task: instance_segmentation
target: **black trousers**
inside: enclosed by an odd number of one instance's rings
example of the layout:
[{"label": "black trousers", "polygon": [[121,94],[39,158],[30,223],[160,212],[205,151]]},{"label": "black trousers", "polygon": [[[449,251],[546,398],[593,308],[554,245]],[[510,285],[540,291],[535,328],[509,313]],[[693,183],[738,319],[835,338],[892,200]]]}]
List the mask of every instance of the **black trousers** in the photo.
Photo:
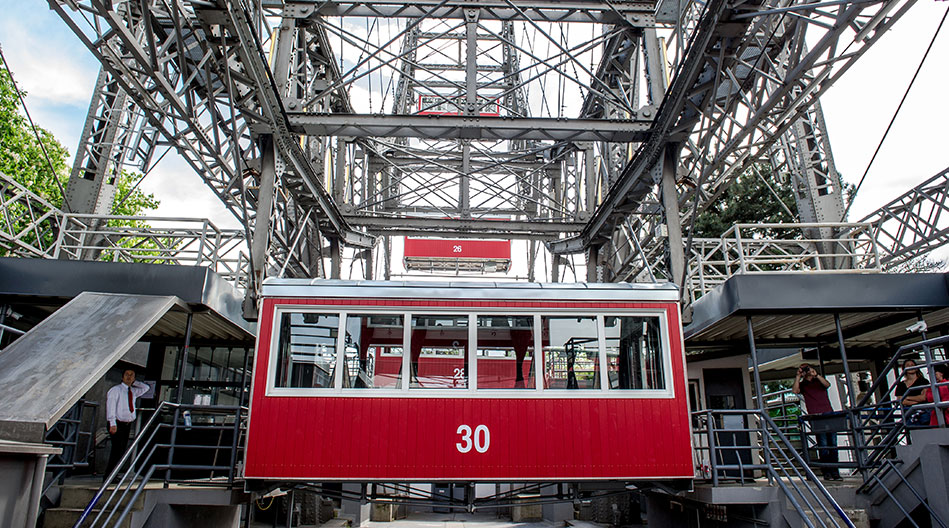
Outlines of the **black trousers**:
[{"label": "black trousers", "polygon": [[128,422],[116,421],[116,433],[110,433],[111,447],[109,459],[105,473],[107,477],[119,462],[127,449],[130,435],[131,427],[133,422]]}]

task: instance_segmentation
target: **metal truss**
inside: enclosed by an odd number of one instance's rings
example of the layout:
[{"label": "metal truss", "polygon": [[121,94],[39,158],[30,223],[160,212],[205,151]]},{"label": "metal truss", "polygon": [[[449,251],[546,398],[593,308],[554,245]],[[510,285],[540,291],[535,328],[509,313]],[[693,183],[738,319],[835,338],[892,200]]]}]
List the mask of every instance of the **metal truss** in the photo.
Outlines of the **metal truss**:
[{"label": "metal truss", "polygon": [[[550,244],[551,250],[565,254],[604,244],[602,263],[615,279],[643,276],[634,254],[612,249],[616,231],[629,230],[626,222],[629,211],[635,211],[655,189],[660,173],[656,168],[668,148],[678,151],[675,168],[682,225],[686,231],[695,215],[718,197],[737,176],[766,160],[781,137],[794,127],[802,138],[815,131],[799,123],[802,118],[820,119],[819,112],[808,114],[821,95],[912,5],[912,1],[877,2],[810,6],[779,0],[733,6],[724,2],[709,2],[699,17],[696,10],[686,10],[681,25],[695,30],[674,33],[692,37],[686,42],[670,40],[670,49],[683,50],[670,85],[658,113],[650,140],[641,145],[580,236]],[[654,237],[656,221],[640,220],[633,228],[645,245],[666,243],[661,237]],[[827,181],[804,182],[809,186],[838,185],[829,169]],[[802,161],[809,163],[815,158],[808,153]],[[821,151],[820,141],[811,148]]]},{"label": "metal truss", "polygon": [[872,225],[872,232],[869,236],[879,245],[882,264],[888,268],[893,268],[915,257],[927,254],[932,250],[949,242],[949,180],[949,167],[869,215],[860,221]]},{"label": "metal truss", "polygon": [[162,156],[155,157],[158,140],[157,130],[149,126],[144,115],[107,70],[101,69],[97,80],[77,151],[67,185],[64,207],[68,212],[103,214],[110,214],[116,191],[115,180],[124,169],[147,174]]},{"label": "metal truss", "polygon": [[[92,182],[97,203],[108,202],[108,181],[90,174],[114,174],[133,152],[138,166],[148,166],[160,141],[175,148],[242,223],[252,249],[253,285],[270,274],[341,277],[345,260],[364,265],[363,276],[391,272],[392,237],[405,235],[528,239],[529,277],[543,257],[536,242],[546,241],[551,254],[548,278],[559,278],[560,254],[586,252],[588,280],[682,279],[673,257],[696,215],[717,198],[738,175],[766,161],[793,183],[802,221],[829,222],[840,207],[840,186],[818,104],[819,98],[915,1],[883,0],[802,4],[787,0],[684,2],[639,2],[490,0],[476,3],[459,0],[262,1],[222,0],[48,0],[52,8],[103,64],[75,173]],[[822,232],[807,235],[814,240],[840,235]]]},{"label": "metal truss", "polygon": [[[148,124],[173,146],[249,230],[255,223],[259,167],[257,143],[251,136],[252,125],[273,133],[291,167],[283,192],[276,193],[273,208],[281,218],[271,235],[277,256],[282,252],[299,274],[316,275],[320,269],[289,245],[298,232],[308,227],[286,224],[306,218],[315,230],[318,225],[351,243],[368,245],[371,239],[349,229],[322,188],[321,179],[297,143],[272,115],[277,98],[274,85],[248,75],[259,71],[262,58],[254,35],[237,34],[233,21],[243,29],[249,13],[203,4],[190,6],[180,2],[155,0],[144,5],[137,2],[64,2],[49,1],[51,6],[101,62],[104,69],[148,119]],[[318,214],[306,215],[305,208],[319,207]],[[320,239],[307,236],[306,244]]]}]

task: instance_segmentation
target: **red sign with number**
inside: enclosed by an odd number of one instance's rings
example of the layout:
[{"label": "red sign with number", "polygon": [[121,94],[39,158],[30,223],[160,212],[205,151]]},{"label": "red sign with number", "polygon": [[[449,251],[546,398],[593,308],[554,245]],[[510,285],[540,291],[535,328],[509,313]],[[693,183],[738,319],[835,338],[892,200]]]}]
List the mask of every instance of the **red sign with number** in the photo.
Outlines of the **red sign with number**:
[{"label": "red sign with number", "polygon": [[408,258],[462,258],[485,259],[511,259],[511,240],[476,240],[470,239],[462,240],[405,238],[404,256]]}]

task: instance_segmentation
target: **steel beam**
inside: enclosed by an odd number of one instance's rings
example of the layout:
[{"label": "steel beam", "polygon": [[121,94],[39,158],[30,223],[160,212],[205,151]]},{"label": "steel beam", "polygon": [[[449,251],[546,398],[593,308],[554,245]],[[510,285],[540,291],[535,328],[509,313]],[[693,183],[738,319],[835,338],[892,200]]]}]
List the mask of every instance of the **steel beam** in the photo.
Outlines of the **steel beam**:
[{"label": "steel beam", "polygon": [[[655,25],[655,2],[617,2],[572,0],[564,1],[489,0],[474,2],[467,0],[450,0],[446,1],[426,0],[308,1],[295,0],[286,4],[285,13],[300,18],[316,16],[327,17],[355,17],[412,18],[425,17],[441,19],[465,19],[464,10],[476,9],[480,20],[497,20],[508,21],[527,20],[556,23],[575,22],[605,24],[626,24],[643,27]],[[268,0],[263,3],[264,7],[280,8],[282,2]]]},{"label": "steel beam", "polygon": [[309,135],[362,137],[394,137],[436,139],[576,141],[596,141],[619,142],[641,141],[646,138],[652,124],[652,120],[618,120],[531,118],[516,118],[473,116],[325,114],[288,112],[289,122],[294,131]]}]

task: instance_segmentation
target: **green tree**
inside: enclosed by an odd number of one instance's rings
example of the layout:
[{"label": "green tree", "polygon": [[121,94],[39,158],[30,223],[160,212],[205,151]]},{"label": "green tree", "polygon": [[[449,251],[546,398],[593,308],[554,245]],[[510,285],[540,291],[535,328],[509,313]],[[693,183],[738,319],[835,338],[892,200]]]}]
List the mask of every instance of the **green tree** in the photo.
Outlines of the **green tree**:
[{"label": "green tree", "polygon": [[[0,172],[59,208],[63,208],[63,192],[67,186],[69,169],[68,162],[70,157],[66,148],[46,129],[37,126],[35,134],[28,120],[20,111],[21,105],[14,83],[5,64],[0,61]],[[117,200],[111,211],[112,215],[137,216],[157,207],[159,202],[154,196],[134,187],[141,175],[124,171],[116,178]],[[22,231],[36,214],[28,214],[22,204],[9,204],[11,214],[0,220],[0,229],[6,232],[15,233]],[[44,229],[23,240],[29,243],[49,247],[56,234],[50,229]],[[145,226],[141,221],[134,221],[132,225]],[[8,253],[0,249],[0,255]],[[117,221],[110,221],[111,226]]]},{"label": "green tree", "polygon": [[[723,195],[698,216],[694,224],[695,236],[701,238],[717,238],[737,223],[788,223],[797,221],[787,210],[794,211],[796,206],[790,185],[777,181],[772,176],[770,166],[765,164],[757,166],[741,175],[725,191]],[[793,234],[787,231],[765,230],[761,233],[770,238],[788,238]]]},{"label": "green tree", "polygon": [[[65,186],[65,178],[68,170],[67,166],[68,152],[55,138],[50,132],[42,128],[37,128],[42,145],[37,139],[26,118],[19,111],[20,103],[5,65],[0,64],[0,114],[0,171],[35,193],[59,206],[62,201],[62,195],[56,183],[57,176]],[[43,154],[44,145],[49,156],[49,163]]]}]

